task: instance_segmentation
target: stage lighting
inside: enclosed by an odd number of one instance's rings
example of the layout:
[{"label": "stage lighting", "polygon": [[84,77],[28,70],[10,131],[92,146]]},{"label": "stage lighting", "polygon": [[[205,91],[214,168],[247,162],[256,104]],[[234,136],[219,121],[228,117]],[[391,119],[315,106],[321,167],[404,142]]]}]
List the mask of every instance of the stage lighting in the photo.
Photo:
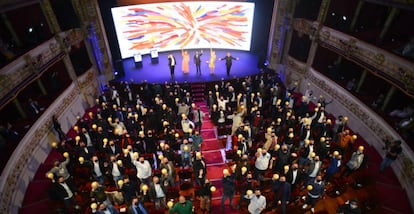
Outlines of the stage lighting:
[{"label": "stage lighting", "polygon": [[151,57],[151,63],[155,64],[158,63],[158,50],[154,49],[150,51]]},{"label": "stage lighting", "polygon": [[140,53],[136,53],[135,55],[134,53],[134,59],[135,67],[138,68],[142,67],[142,55]]}]

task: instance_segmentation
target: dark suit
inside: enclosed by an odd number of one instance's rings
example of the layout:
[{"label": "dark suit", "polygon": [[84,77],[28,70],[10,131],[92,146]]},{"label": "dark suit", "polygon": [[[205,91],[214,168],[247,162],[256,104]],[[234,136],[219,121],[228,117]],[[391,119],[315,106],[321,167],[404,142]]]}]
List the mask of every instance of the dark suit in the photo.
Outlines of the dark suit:
[{"label": "dark suit", "polygon": [[225,60],[226,62],[226,66],[227,76],[231,75],[230,74],[230,70],[232,65],[232,60],[236,60],[237,59],[231,56],[227,56],[223,58],[220,60]]},{"label": "dark suit", "polygon": [[281,203],[282,214],[285,214],[286,212],[286,204],[290,199],[291,189],[291,185],[287,182],[278,182],[277,181],[273,187],[273,191],[275,192],[274,198],[275,196],[275,201],[277,204],[279,200]]},{"label": "dark suit", "polygon": [[301,170],[297,169],[297,173],[293,184],[293,181],[294,177],[293,172],[292,168],[291,170],[290,168],[286,175],[286,181],[290,183],[292,188],[291,188],[293,192],[295,190],[298,184],[300,184],[303,178],[303,172]]},{"label": "dark suit", "polygon": [[169,64],[170,70],[171,78],[174,78],[174,75],[175,67],[177,63],[177,62],[174,56],[170,57],[168,57]]},{"label": "dark suit", "polygon": [[196,74],[201,75],[201,59],[202,53],[201,53],[194,55],[194,60],[196,67]]},{"label": "dark suit", "polygon": [[69,194],[68,193],[62,184],[61,184],[57,182],[54,185],[54,194],[57,198],[58,199],[63,201],[67,210],[70,210],[70,206],[71,204],[76,205],[76,203],[74,195],[76,190],[74,185],[70,182],[64,182],[70,190],[71,191],[73,195],[69,198]]}]

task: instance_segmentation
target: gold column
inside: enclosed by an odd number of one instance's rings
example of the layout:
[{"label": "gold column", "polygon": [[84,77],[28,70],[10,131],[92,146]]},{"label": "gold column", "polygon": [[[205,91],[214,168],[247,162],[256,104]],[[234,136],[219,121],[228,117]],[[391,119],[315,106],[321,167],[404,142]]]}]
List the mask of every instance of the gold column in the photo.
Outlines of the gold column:
[{"label": "gold column", "polygon": [[75,85],[79,90],[80,92],[80,94],[85,102],[86,103],[89,105],[87,97],[79,82],[72,62],[70,58],[70,53],[68,49],[63,42],[62,38],[57,34],[55,36],[56,40],[59,44],[59,45],[63,50],[65,52],[65,56],[63,57],[63,61],[69,75],[73,81]]},{"label": "gold column", "polygon": [[47,90],[45,88],[41,79],[37,79],[36,81],[39,88],[42,94],[43,95],[47,95]]},{"label": "gold column", "polygon": [[387,34],[389,29],[391,25],[394,20],[394,19],[399,12],[399,8],[393,7],[390,12],[387,18],[383,28],[381,32],[379,37],[379,41],[383,41],[384,38],[386,34]]},{"label": "gold column", "polygon": [[13,40],[19,48],[20,47],[23,45],[20,39],[17,35],[17,34],[12,25],[10,22],[10,21],[5,13],[1,13],[1,18],[3,22],[6,26],[7,29],[11,35]]},{"label": "gold column", "polygon": [[383,104],[381,107],[381,110],[384,111],[388,105],[390,101],[396,90],[396,87],[395,86],[391,86],[391,87],[386,96]]},{"label": "gold column", "polygon": [[40,3],[40,5],[45,16],[50,30],[51,31],[53,35],[54,34],[61,32],[61,30],[51,4],[50,1],[51,0],[41,0]]},{"label": "gold column", "polygon": [[353,31],[355,27],[357,21],[361,12],[361,10],[365,2],[365,0],[359,0],[356,8],[355,11],[353,18],[350,25],[350,31]]},{"label": "gold column", "polygon": [[13,98],[13,103],[21,117],[24,119],[28,118],[27,117],[27,114],[26,113],[23,109],[20,102],[16,97],[14,100]]},{"label": "gold column", "polygon": [[289,6],[289,12],[288,17],[289,23],[285,26],[286,28],[285,39],[282,49],[283,47],[283,50],[281,54],[281,59],[277,62],[280,63],[286,63],[284,59],[287,59],[291,43],[293,31],[293,26],[294,16],[296,5],[296,1],[289,1],[290,5]]},{"label": "gold column", "polygon": [[[91,47],[90,44],[87,47],[91,53],[91,61],[93,61],[94,66],[102,72],[105,77],[106,81],[108,81],[114,78],[111,60],[111,56],[109,47],[109,43],[108,43],[100,14],[99,6],[97,0],[71,0],[74,8],[79,17],[87,35],[92,32],[96,35],[97,43],[97,47]],[[101,55],[102,59],[98,62],[94,56],[92,48],[97,48]]]},{"label": "gold column", "polygon": [[358,93],[359,91],[360,93],[360,90],[367,76],[368,72],[366,69],[364,69],[359,80],[355,91]]},{"label": "gold column", "polygon": [[329,0],[322,0],[322,1],[317,19],[318,24],[317,29],[314,29],[314,32],[309,35],[312,41],[311,46],[309,51],[308,56],[306,63],[306,70],[308,71],[311,67],[313,63],[318,45],[318,41],[319,33],[320,29],[321,29],[324,22],[325,21],[329,6],[331,1]]}]

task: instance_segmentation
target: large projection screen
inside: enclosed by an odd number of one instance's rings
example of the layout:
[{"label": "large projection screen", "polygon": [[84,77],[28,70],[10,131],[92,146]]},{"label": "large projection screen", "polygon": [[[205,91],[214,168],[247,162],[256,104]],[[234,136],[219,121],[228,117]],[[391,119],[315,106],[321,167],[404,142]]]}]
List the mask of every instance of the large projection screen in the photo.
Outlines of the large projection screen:
[{"label": "large projection screen", "polygon": [[136,54],[148,54],[152,50],[156,50],[160,52],[185,49],[192,49],[213,48],[241,50],[250,51],[252,29],[254,10],[254,3],[238,2],[202,2],[182,2],[166,3],[146,4],[117,7],[111,9],[122,59],[132,57]]}]

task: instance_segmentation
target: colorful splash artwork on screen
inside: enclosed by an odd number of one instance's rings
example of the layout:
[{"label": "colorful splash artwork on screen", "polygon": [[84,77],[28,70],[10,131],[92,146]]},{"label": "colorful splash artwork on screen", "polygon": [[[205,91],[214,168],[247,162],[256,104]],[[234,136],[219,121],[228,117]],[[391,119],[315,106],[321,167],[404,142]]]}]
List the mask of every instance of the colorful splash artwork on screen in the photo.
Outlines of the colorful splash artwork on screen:
[{"label": "colorful splash artwork on screen", "polygon": [[149,53],[150,50],[166,51],[184,49],[207,48],[215,48],[245,50],[250,50],[251,34],[253,19],[254,3],[228,2],[178,2],[173,3],[149,4],[112,8],[112,12],[116,31],[121,51],[122,58],[130,57],[138,52],[141,54]]}]

